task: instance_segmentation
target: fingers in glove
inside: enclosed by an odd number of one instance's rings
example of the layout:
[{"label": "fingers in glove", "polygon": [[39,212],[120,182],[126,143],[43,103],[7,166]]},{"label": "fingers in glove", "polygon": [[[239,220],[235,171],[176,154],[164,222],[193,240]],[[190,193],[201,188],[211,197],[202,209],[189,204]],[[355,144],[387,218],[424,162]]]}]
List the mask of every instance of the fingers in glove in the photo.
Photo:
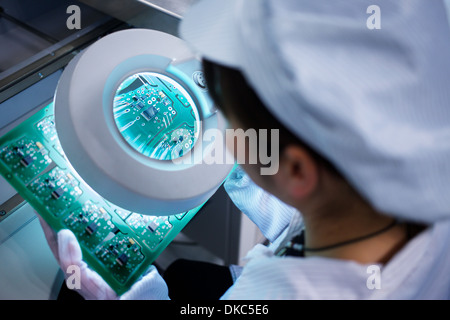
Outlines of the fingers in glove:
[{"label": "fingers in glove", "polygon": [[78,291],[86,300],[106,300],[117,299],[117,295],[98,273],[89,268],[86,263],[82,259],[82,253],[81,248],[74,234],[69,230],[65,229],[58,232],[58,243],[61,269],[66,273],[66,281],[71,281],[71,283],[67,283],[68,287],[74,289],[78,289]]},{"label": "fingers in glove", "polygon": [[138,281],[131,287],[129,291],[124,294],[119,298],[122,300],[169,300],[167,284],[165,282],[158,272],[155,266],[152,265],[149,270],[147,274]]}]

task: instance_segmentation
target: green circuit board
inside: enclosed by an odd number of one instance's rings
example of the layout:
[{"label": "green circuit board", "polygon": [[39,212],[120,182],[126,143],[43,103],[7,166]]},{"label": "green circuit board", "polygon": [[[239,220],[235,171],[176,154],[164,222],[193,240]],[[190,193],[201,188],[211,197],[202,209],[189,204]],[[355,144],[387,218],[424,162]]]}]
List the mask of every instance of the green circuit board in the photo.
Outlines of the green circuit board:
[{"label": "green circuit board", "polygon": [[93,191],[69,165],[59,142],[55,128],[53,102],[0,138],[0,173],[55,231],[68,228],[75,234],[81,246],[83,258],[111,287],[119,295],[123,294],[144,274],[159,255],[196,214],[202,206],[173,216],[148,216],[128,211],[116,206]]},{"label": "green circuit board", "polygon": [[186,90],[175,80],[159,73],[143,72],[131,76],[124,80],[116,91],[113,110],[116,124],[123,137],[131,147],[144,155],[157,160],[171,160],[181,157],[192,149],[198,137],[200,124],[198,112],[195,104]]}]

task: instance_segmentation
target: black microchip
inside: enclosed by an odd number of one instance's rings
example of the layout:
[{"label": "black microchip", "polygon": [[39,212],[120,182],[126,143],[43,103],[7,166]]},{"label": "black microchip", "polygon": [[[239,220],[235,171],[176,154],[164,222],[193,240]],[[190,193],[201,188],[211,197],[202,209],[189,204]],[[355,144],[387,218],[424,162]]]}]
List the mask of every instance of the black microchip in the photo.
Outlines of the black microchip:
[{"label": "black microchip", "polygon": [[124,266],[127,262],[129,258],[125,253],[122,253],[116,260],[118,264],[121,264],[119,265]]},{"label": "black microchip", "polygon": [[145,108],[145,106],[144,102],[140,101],[135,104],[137,105],[135,105],[138,110],[140,110],[144,108]]},{"label": "black microchip", "polygon": [[142,116],[148,121],[149,121],[154,117],[155,117],[158,112],[159,112],[157,108],[152,106],[152,107],[149,108],[141,113]]},{"label": "black microchip", "polygon": [[32,157],[28,155],[29,156],[26,156],[20,160],[20,163],[25,167],[27,167],[34,161]]},{"label": "black microchip", "polygon": [[58,189],[54,190],[51,194],[51,195],[54,199],[58,199],[64,194],[64,190],[60,187]]},{"label": "black microchip", "polygon": [[86,231],[91,235],[97,231],[98,227],[97,223],[93,222],[86,227]]}]

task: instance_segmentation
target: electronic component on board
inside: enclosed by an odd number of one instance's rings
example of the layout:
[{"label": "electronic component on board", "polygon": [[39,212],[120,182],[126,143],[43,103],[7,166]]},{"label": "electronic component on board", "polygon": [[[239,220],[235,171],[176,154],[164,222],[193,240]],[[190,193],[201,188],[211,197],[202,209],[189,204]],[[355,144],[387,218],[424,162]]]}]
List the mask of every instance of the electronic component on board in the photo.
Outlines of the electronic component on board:
[{"label": "electronic component on board", "polygon": [[126,254],[122,253],[116,260],[118,264],[122,266],[126,264],[129,258]]},{"label": "electronic component on board", "polygon": [[60,187],[58,188],[51,193],[51,195],[54,199],[58,199],[64,194],[64,190]]},{"label": "electronic component on board", "polygon": [[98,227],[97,223],[95,222],[93,222],[86,227],[86,232],[91,235],[95,233],[97,231]]},{"label": "electronic component on board", "polygon": [[156,107],[151,107],[141,113],[144,118],[148,121],[149,121],[155,117],[158,112],[158,111]]},{"label": "electronic component on board", "polygon": [[27,155],[29,156],[26,156],[20,160],[20,162],[24,167],[28,167],[34,160],[31,156]]}]

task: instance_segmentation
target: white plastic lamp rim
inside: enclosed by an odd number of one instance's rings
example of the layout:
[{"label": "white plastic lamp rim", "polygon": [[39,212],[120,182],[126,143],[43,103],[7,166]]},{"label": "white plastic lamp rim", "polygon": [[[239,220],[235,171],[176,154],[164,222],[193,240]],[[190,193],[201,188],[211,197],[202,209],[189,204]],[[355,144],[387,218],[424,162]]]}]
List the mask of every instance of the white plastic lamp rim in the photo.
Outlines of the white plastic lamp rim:
[{"label": "white plastic lamp rim", "polygon": [[[204,161],[192,161],[184,164],[158,160],[142,155],[130,146],[122,137],[115,123],[113,113],[113,99],[120,84],[129,76],[142,72],[155,72],[170,77],[182,85],[196,103],[201,121],[201,132],[210,129],[216,129],[225,134],[226,122],[222,115],[214,110],[214,106],[205,88],[194,83],[193,76],[202,69],[200,62],[184,41],[171,35],[157,31],[145,29],[132,29],[113,33],[97,41],[73,59],[65,69],[59,81],[54,100],[55,108],[55,122],[60,142],[68,160],[74,169],[89,186],[107,200],[127,210],[147,215],[171,215],[187,211],[201,205],[213,195],[234,166],[228,162],[209,164]],[[223,148],[223,154],[227,153],[224,140],[216,139],[205,143],[197,142],[189,153],[181,158],[202,159],[208,155],[208,150]]]}]

